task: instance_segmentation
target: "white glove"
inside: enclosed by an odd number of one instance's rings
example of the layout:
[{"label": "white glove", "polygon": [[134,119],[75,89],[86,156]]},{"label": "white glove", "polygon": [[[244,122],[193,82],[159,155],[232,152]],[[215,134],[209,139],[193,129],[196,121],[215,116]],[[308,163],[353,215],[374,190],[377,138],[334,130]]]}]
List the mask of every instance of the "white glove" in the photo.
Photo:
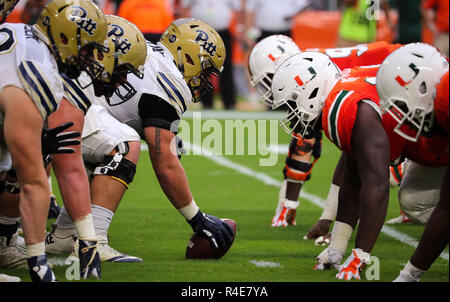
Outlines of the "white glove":
[{"label": "white glove", "polygon": [[334,249],[329,246],[319,254],[316,258],[317,259],[317,263],[315,267],[314,266],[314,270],[325,270],[330,268],[331,267],[335,268],[333,269],[338,269],[341,261],[342,261],[344,254],[344,252]]},{"label": "white glove", "polygon": [[370,263],[370,254],[365,252],[359,248],[352,250],[352,254],[348,257],[344,264],[339,267],[339,272],[336,276],[338,279],[343,280],[341,279],[348,280],[355,279],[360,280],[360,274],[366,265]]},{"label": "white glove", "polygon": [[279,204],[277,208],[276,213],[272,220],[272,224],[270,224],[274,227],[281,227],[279,226],[287,227],[289,223],[290,224],[295,226],[296,224],[295,217],[296,213],[296,209],[299,205],[300,203],[299,201],[295,201],[287,200],[287,199],[279,203]]}]

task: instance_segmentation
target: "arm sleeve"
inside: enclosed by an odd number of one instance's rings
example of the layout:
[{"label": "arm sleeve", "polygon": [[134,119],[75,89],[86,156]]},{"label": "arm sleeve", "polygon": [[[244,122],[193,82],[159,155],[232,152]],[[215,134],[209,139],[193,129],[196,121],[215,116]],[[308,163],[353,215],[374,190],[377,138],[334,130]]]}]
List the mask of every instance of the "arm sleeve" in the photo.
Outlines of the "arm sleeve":
[{"label": "arm sleeve", "polygon": [[140,99],[138,107],[139,109],[139,114],[142,120],[143,127],[156,127],[166,129],[176,134],[178,131],[178,126],[180,118],[176,110],[168,103],[159,97],[155,95],[147,94],[143,94]]}]

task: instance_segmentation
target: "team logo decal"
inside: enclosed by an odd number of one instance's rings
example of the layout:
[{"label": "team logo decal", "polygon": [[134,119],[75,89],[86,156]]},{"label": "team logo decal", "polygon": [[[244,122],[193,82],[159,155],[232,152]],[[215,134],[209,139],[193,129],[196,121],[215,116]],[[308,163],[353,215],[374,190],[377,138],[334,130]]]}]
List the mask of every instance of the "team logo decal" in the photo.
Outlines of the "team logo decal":
[{"label": "team logo decal", "polygon": [[195,40],[195,42],[199,43],[202,47],[210,56],[214,56],[215,53],[217,49],[217,47],[214,43],[210,42],[208,42],[209,38],[209,35],[205,32],[202,30],[196,30],[196,31],[198,34]]},{"label": "team logo decal", "polygon": [[403,87],[407,85],[418,75],[419,71],[419,70],[415,64],[413,63],[412,62],[409,66],[410,68],[414,73],[414,75],[412,79],[406,82],[403,78],[399,75],[394,79]]},{"label": "team logo decal", "polygon": [[130,49],[132,44],[126,38],[122,38],[125,32],[124,31],[119,25],[113,24],[112,29],[108,32],[107,36],[109,37],[114,36],[112,39],[115,45],[115,50],[125,55]]},{"label": "team logo decal", "polygon": [[87,10],[80,6],[72,6],[68,11],[69,17],[68,19],[72,22],[76,23],[78,27],[85,31],[90,35],[92,36],[94,33],[96,29],[97,25],[97,23],[91,19],[86,18],[87,16]]}]

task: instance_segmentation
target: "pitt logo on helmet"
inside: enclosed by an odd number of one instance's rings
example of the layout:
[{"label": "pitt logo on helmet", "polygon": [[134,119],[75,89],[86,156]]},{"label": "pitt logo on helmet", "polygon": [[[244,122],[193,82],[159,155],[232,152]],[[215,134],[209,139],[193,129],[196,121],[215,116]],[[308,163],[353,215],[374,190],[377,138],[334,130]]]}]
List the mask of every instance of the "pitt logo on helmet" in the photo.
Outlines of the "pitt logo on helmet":
[{"label": "pitt logo on helmet", "polygon": [[206,52],[211,56],[213,56],[217,49],[217,46],[212,42],[208,42],[209,38],[209,36],[205,31],[201,30],[196,30],[196,31],[198,34],[196,38],[195,37],[195,42],[199,43]]},{"label": "pitt logo on helmet", "polygon": [[97,27],[97,23],[90,18],[86,18],[87,16],[87,10],[80,6],[72,6],[67,12],[69,15],[69,20],[77,24],[79,28],[83,29],[85,31],[90,35],[92,36]]},{"label": "pitt logo on helmet", "polygon": [[122,38],[125,32],[123,28],[116,24],[112,24],[110,25],[112,29],[108,32],[107,36],[108,38],[112,37],[111,39],[114,43],[115,47],[114,51],[118,54],[116,55],[124,54],[125,56],[130,49],[132,45],[127,38]]}]

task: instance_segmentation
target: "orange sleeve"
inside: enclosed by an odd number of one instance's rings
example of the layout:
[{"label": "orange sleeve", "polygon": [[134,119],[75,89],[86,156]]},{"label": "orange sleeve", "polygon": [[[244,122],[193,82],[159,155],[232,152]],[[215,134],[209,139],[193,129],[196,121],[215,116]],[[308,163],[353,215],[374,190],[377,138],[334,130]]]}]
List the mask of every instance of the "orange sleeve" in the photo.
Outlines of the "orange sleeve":
[{"label": "orange sleeve", "polygon": [[433,7],[437,4],[437,1],[435,0],[424,0],[422,3],[422,7],[426,9],[429,9]]},{"label": "orange sleeve", "polygon": [[434,107],[437,123],[449,134],[449,70],[442,77],[440,82],[437,86],[437,92],[434,105]]}]

